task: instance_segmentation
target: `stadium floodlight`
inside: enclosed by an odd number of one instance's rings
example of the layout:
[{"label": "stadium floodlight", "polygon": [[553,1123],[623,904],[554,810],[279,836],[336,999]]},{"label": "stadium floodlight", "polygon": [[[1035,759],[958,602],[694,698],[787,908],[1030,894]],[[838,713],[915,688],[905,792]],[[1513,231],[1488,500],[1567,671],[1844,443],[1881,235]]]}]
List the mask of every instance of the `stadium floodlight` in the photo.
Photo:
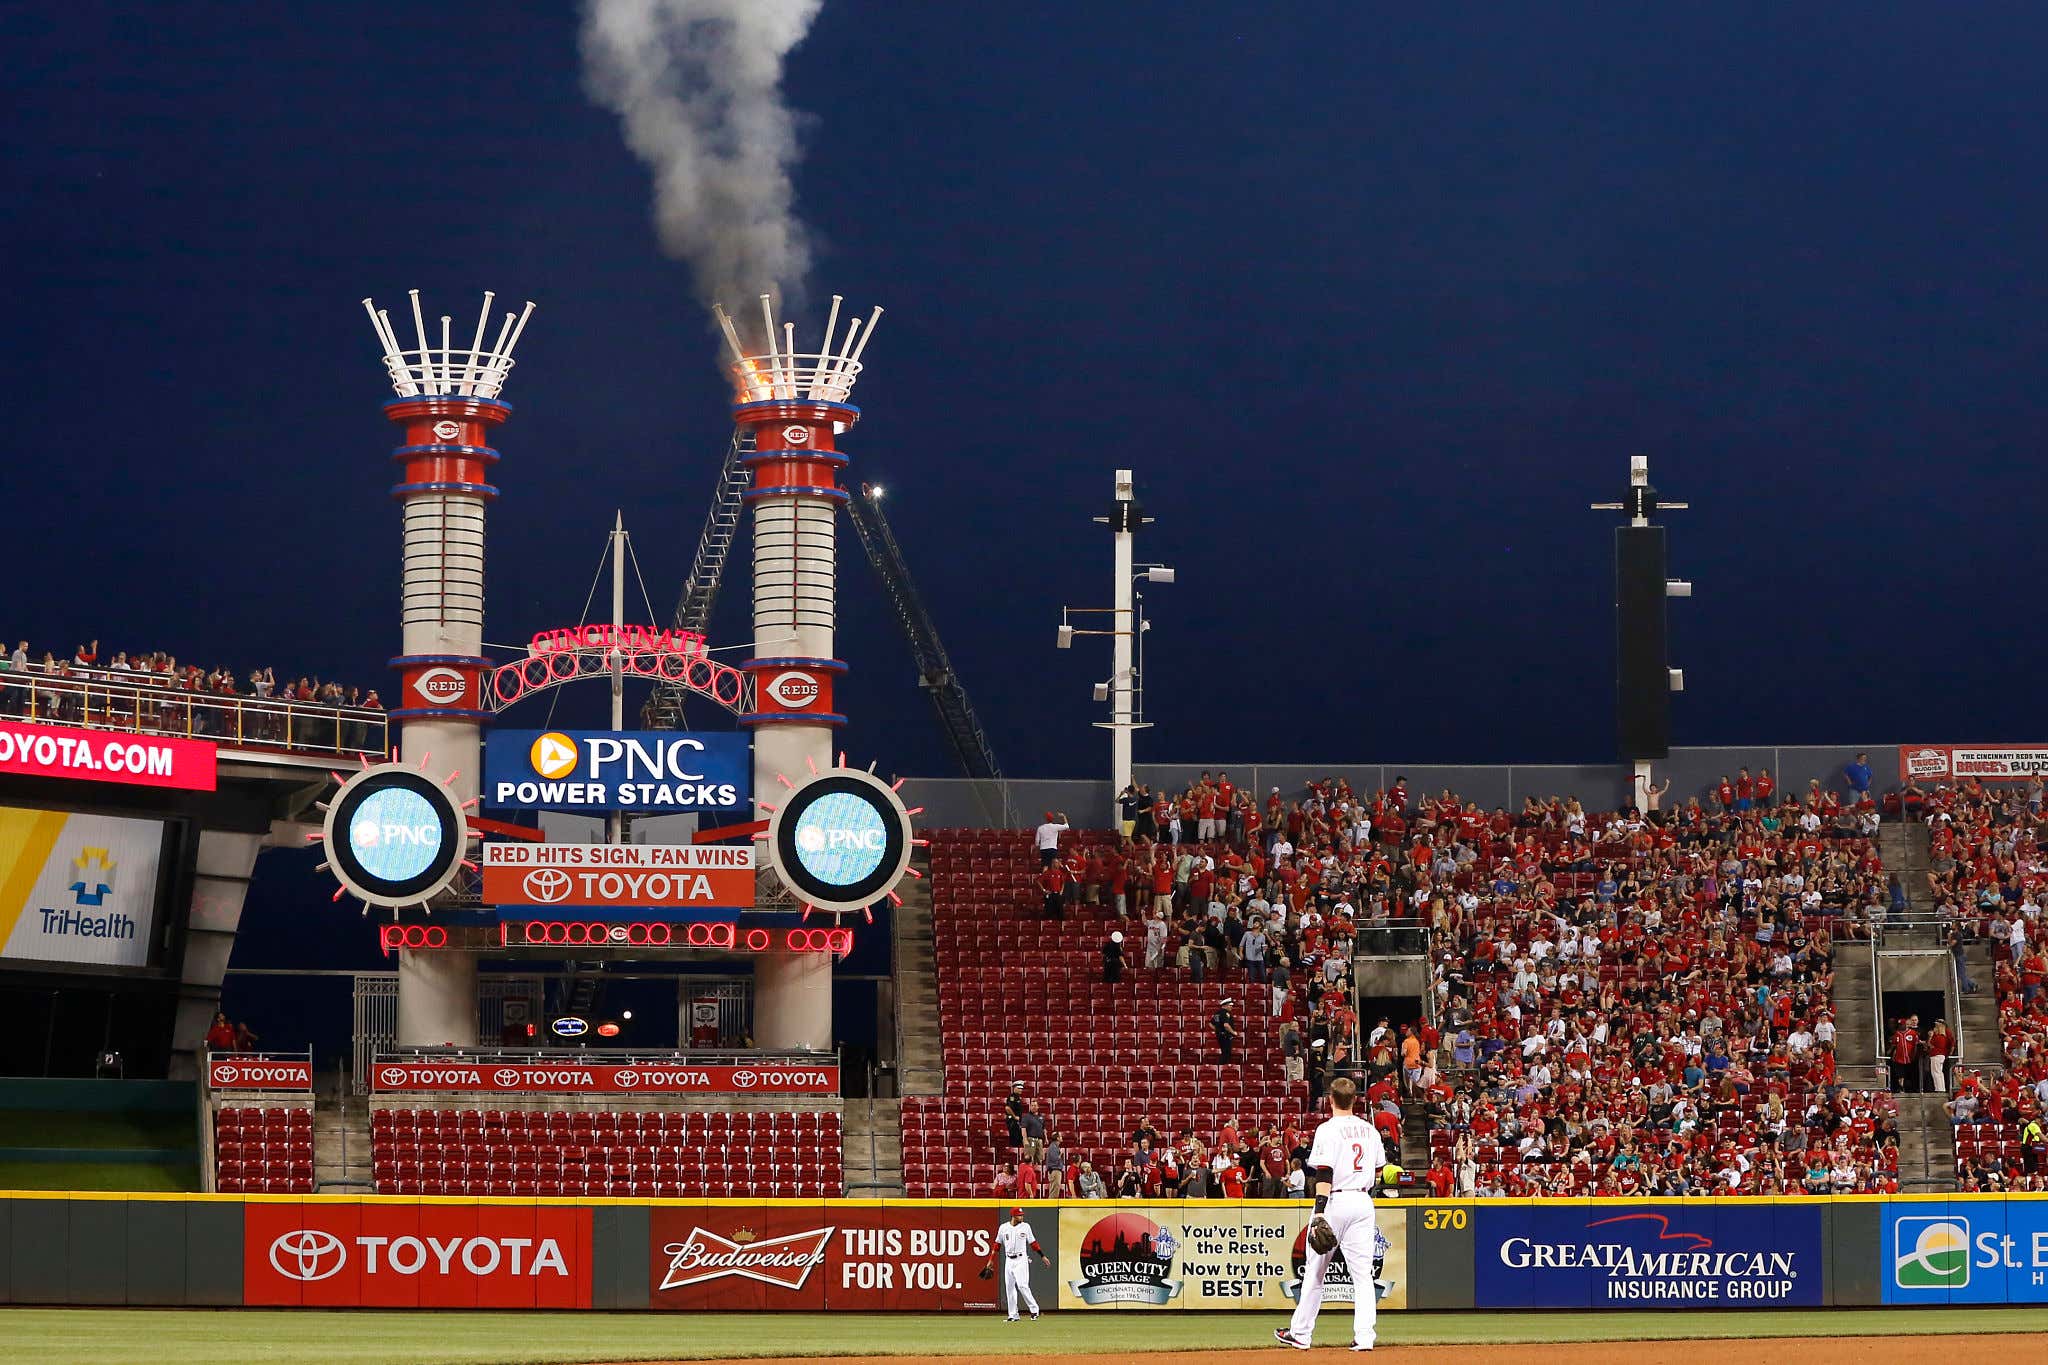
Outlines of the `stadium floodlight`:
[{"label": "stadium floodlight", "polygon": [[1691,598],[1693,591],[1693,584],[1688,580],[1671,579],[1666,581],[1666,592],[1668,597],[1677,598]]},{"label": "stadium floodlight", "polygon": [[1684,692],[1684,672],[1682,668],[1669,668],[1670,690],[1674,692]]},{"label": "stadium floodlight", "polygon": [[1106,681],[1095,683],[1092,690],[1092,696],[1094,701],[1099,703],[1109,701],[1110,684]]},{"label": "stadium floodlight", "polygon": [[1057,628],[1056,641],[1056,648],[1065,650],[1072,649],[1075,632],[1074,628],[1068,624],[1063,623]]},{"label": "stadium floodlight", "polygon": [[1169,566],[1161,565],[1147,566],[1145,577],[1149,582],[1164,584],[1172,584],[1175,580],[1175,570]]}]

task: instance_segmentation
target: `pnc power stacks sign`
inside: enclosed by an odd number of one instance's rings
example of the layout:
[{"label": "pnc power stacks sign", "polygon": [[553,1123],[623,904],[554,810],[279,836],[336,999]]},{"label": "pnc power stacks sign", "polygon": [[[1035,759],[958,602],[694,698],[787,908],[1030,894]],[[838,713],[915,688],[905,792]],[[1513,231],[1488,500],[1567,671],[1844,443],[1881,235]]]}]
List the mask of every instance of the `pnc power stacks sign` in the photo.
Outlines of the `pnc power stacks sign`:
[{"label": "pnc power stacks sign", "polygon": [[324,1202],[247,1203],[244,1213],[244,1305],[253,1306],[456,1308],[587,1308],[591,1306],[592,1214],[590,1208],[450,1203],[395,1204]]},{"label": "pnc power stacks sign", "polygon": [[[718,1204],[699,1206],[656,1205],[650,1212],[650,1301],[655,1308],[694,1311],[803,1310],[875,1311],[954,1311],[997,1308],[1001,1280],[976,1278],[991,1252],[1001,1211],[993,1209]],[[1052,1208],[1035,1208],[1042,1243],[1051,1251]]]},{"label": "pnc power stacks sign", "polygon": [[496,808],[604,812],[697,813],[731,809],[749,802],[752,753],[744,734],[601,731],[496,731],[488,736],[484,759],[484,803]]}]

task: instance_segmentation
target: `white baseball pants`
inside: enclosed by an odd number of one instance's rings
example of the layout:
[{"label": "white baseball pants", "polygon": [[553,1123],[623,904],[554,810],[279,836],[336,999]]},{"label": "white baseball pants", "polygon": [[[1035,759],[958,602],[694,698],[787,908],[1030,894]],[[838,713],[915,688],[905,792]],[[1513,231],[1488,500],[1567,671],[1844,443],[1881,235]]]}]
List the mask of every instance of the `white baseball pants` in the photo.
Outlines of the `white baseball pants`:
[{"label": "white baseball pants", "polygon": [[1007,1311],[1007,1317],[1013,1320],[1018,1317],[1018,1303],[1020,1296],[1029,1314],[1036,1316],[1040,1310],[1029,1283],[1029,1262],[1027,1257],[1008,1257],[1005,1261],[1004,1277]]},{"label": "white baseball pants", "polygon": [[[1331,1195],[1325,1216],[1336,1234],[1354,1285],[1354,1341],[1363,1347],[1375,1344],[1376,1292],[1372,1271],[1375,1240],[1374,1206],[1370,1196],[1361,1191],[1341,1191]],[[1331,1256],[1322,1256],[1309,1247],[1300,1298],[1290,1324],[1291,1334],[1305,1342],[1311,1340],[1324,1294],[1324,1282]]]}]

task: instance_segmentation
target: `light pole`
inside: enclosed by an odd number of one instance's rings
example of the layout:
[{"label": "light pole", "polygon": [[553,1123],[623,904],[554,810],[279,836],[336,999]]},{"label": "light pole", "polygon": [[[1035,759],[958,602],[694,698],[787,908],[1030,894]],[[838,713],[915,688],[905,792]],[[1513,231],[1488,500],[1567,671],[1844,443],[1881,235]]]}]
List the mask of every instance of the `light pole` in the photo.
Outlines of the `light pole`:
[{"label": "light pole", "polygon": [[[1110,515],[1093,519],[1113,529],[1113,606],[1106,608],[1064,608],[1055,647],[1069,650],[1076,635],[1108,635],[1112,640],[1112,670],[1108,681],[1094,685],[1094,700],[1110,702],[1111,720],[1094,724],[1111,732],[1112,800],[1130,786],[1132,773],[1132,732],[1147,725],[1142,719],[1142,632],[1147,628],[1136,586],[1139,582],[1174,583],[1175,571],[1167,565],[1134,563],[1135,530],[1151,522],[1135,499],[1133,473],[1129,470],[1115,471],[1115,499]],[[1108,615],[1111,619],[1108,629],[1085,629],[1072,625],[1072,616]]]},{"label": "light pole", "polygon": [[1647,457],[1631,457],[1629,485],[1625,501],[1591,504],[1594,510],[1623,511],[1629,522],[1615,529],[1615,591],[1617,647],[1617,727],[1621,757],[1631,764],[1636,805],[1647,808],[1653,760],[1668,758],[1670,743],[1670,694],[1684,689],[1683,670],[1669,665],[1665,606],[1669,598],[1692,596],[1691,581],[1666,578],[1665,529],[1656,521],[1660,511],[1687,508],[1687,503],[1662,499],[1649,481]]}]

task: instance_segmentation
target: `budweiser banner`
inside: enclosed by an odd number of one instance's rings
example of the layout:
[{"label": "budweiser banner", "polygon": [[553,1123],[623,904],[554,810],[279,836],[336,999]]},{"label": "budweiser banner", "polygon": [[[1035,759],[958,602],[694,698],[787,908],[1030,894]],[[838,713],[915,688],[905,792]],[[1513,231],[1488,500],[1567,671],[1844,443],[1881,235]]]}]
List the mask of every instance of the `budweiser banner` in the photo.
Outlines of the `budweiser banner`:
[{"label": "budweiser banner", "polygon": [[[1077,1309],[1291,1309],[1299,1299],[1307,1259],[1306,1228],[1310,1206],[1250,1207],[1201,1200],[1182,1202],[1065,1205],[1059,1212],[1060,1241],[1058,1307]],[[1406,1211],[1395,1205],[1380,1208],[1370,1275],[1357,1275],[1339,1252],[1325,1275],[1325,1302],[1352,1302],[1361,1280],[1368,1282],[1382,1310],[1406,1307]]]},{"label": "budweiser banner", "polygon": [[[994,1310],[1000,1305],[1001,1277],[977,1278],[995,1245],[994,1231],[1007,1209],[925,1206],[906,1207],[784,1202],[771,1205],[656,1205],[650,1212],[650,1296],[653,1307],[697,1311],[767,1310],[922,1311]],[[1035,1232],[1048,1255],[1055,1255],[1056,1208],[1032,1206]],[[1051,1308],[1052,1273],[1033,1259],[1031,1266],[1041,1303]]]},{"label": "budweiser banner", "polygon": [[755,900],[755,848],[751,845],[681,845],[532,844],[517,842],[496,842],[483,845],[483,897],[486,903],[524,907],[677,909],[753,907]]},{"label": "budweiser banner", "polygon": [[1984,781],[2026,781],[2038,776],[2048,776],[2048,746],[1973,747],[1929,745],[1908,745],[1899,747],[1901,781],[1943,782],[1973,779]]},{"label": "budweiser banner", "polygon": [[837,1095],[840,1082],[838,1065],[689,1065],[652,1062],[584,1064],[575,1061],[508,1064],[404,1061],[375,1063],[370,1072],[375,1092],[458,1092],[539,1094],[694,1094]]},{"label": "budweiser banner", "polygon": [[249,1306],[460,1308],[587,1308],[591,1307],[592,1215],[591,1209],[531,1204],[368,1202],[309,1199],[244,1205],[244,1303]]},{"label": "budweiser banner", "polygon": [[284,1058],[274,1059],[255,1056],[211,1057],[208,1066],[208,1084],[217,1090],[311,1091],[312,1081],[309,1060]]}]

